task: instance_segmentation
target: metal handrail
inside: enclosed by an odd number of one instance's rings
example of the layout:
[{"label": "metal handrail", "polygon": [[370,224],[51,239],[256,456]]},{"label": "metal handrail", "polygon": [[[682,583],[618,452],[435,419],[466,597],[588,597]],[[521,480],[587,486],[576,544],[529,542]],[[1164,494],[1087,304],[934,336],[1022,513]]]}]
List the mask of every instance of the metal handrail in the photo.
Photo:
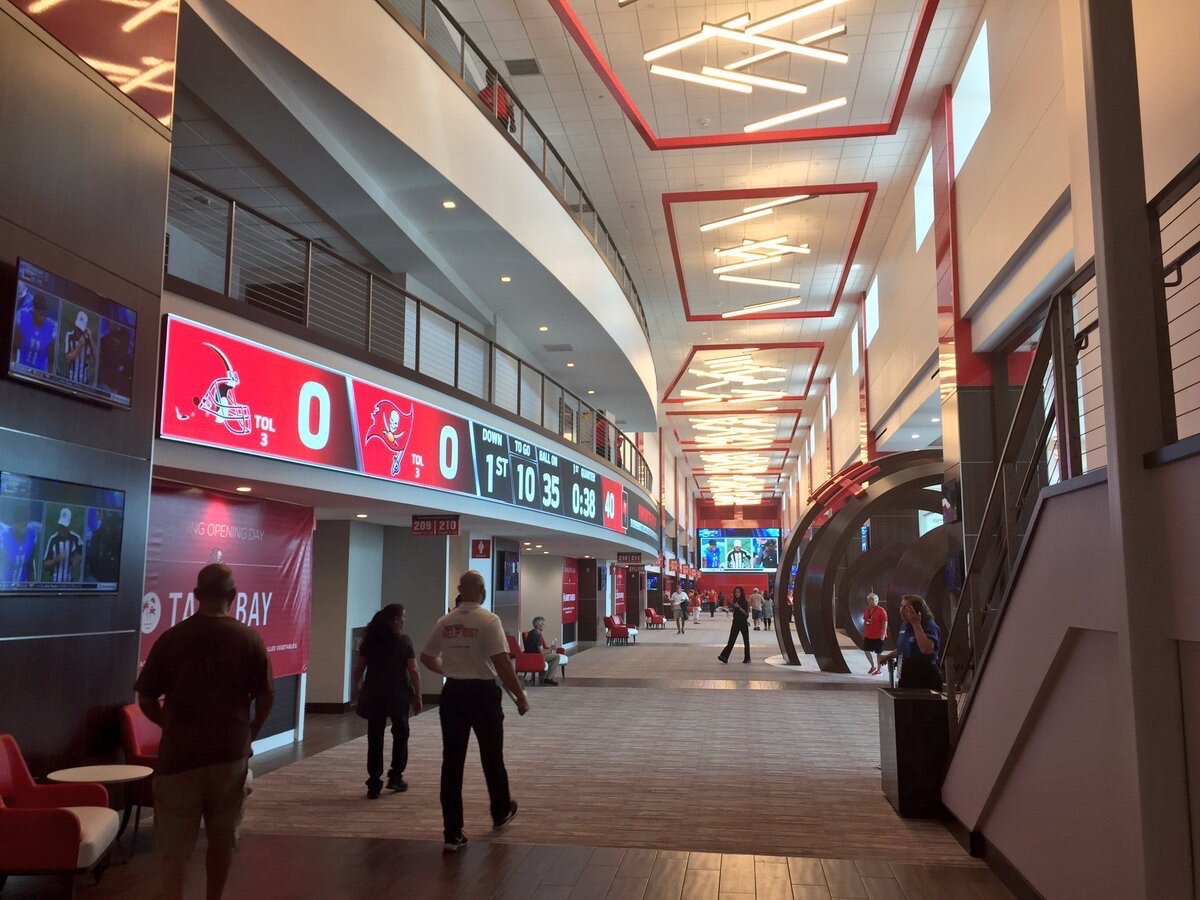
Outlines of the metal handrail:
[{"label": "metal handrail", "polygon": [[[630,270],[578,178],[574,175],[533,118],[519,101],[511,87],[439,0],[375,0],[393,18],[494,122],[497,128],[541,178],[591,241],[614,275],[635,314],[645,335],[649,337],[648,324],[642,303]],[[431,5],[458,39],[456,60],[449,60],[430,42],[429,31]],[[468,47],[484,68],[484,85],[477,87],[468,82]],[[527,131],[536,138],[537,153],[531,153],[526,144]],[[587,217],[589,211],[594,222],[588,226]],[[561,175],[554,171],[551,162],[556,163]],[[574,198],[569,188],[574,188]]]},{"label": "metal handrail", "polygon": [[[360,266],[334,250],[269,217],[259,213],[175,167],[168,202],[168,239],[171,228],[205,247],[193,254],[215,262],[207,283],[171,270],[188,254],[167,242],[166,272],[283,317],[313,331],[328,334],[388,361],[401,369],[434,378],[537,425],[629,473],[635,481],[653,496],[653,475],[634,439],[621,430],[611,417],[587,403],[551,377],[475,329],[434,308],[404,288]],[[439,324],[442,332],[452,331],[452,351],[423,353],[422,323],[428,320],[426,331]],[[463,341],[475,343],[482,358],[475,372],[480,388],[474,392],[463,385]],[[515,369],[515,403],[509,404],[497,395],[496,383],[505,366]],[[341,279],[320,281],[316,275],[331,268],[340,269]],[[536,395],[536,410],[523,409],[523,395],[528,391]],[[252,231],[255,225],[268,227],[271,233],[266,239]],[[179,197],[176,182],[187,183],[188,197]],[[225,206],[212,210],[214,198]],[[422,364],[426,355],[432,356],[429,367]],[[260,277],[252,284],[245,273]]]}]

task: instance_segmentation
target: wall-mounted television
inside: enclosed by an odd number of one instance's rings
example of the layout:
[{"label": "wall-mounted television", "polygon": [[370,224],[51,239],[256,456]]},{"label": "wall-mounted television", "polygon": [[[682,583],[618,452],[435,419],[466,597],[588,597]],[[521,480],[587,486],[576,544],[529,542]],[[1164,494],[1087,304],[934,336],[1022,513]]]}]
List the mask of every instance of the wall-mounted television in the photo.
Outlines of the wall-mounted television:
[{"label": "wall-mounted television", "polygon": [[658,573],[647,573],[646,578],[646,586],[647,592],[657,592],[659,589],[660,581],[660,577]]},{"label": "wall-mounted television", "polygon": [[123,491],[0,471],[0,593],[116,592],[119,582],[125,496]]},{"label": "wall-mounted television", "polygon": [[698,530],[702,572],[746,571],[763,572],[776,570],[778,566],[780,535],[780,528],[702,529]]},{"label": "wall-mounted television", "polygon": [[137,312],[20,258],[17,265],[16,295],[7,373],[12,377],[75,396],[126,409],[131,407],[137,325]]},{"label": "wall-mounted television", "polygon": [[519,578],[520,554],[516,551],[501,550],[496,553],[495,574],[495,592],[519,590]]}]

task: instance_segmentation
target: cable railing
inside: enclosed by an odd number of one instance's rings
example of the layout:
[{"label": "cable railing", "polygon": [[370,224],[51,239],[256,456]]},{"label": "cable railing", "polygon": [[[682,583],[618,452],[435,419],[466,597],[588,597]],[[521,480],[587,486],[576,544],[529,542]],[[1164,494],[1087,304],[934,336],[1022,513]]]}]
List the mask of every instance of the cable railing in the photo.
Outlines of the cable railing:
[{"label": "cable railing", "polygon": [[586,192],[509,85],[438,0],[376,0],[399,23],[481,108],[495,120],[497,127],[539,175],[594,245],[613,273],[648,338],[649,334],[644,308],[629,269]]},{"label": "cable railing", "polygon": [[384,359],[399,370],[423,375],[536,425],[620,468],[653,495],[653,476],[634,440],[619,429],[610,415],[591,406],[562,385],[473,328],[432,307],[394,283],[363,268],[321,244],[246,207],[179,170],[172,170],[168,196],[166,274],[225,296]]}]

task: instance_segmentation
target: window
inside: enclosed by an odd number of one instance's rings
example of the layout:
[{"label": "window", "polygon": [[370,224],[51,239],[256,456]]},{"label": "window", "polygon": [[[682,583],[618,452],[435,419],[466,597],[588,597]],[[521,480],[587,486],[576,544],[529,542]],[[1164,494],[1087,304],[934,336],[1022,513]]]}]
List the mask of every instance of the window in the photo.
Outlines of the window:
[{"label": "window", "polygon": [[815,422],[810,426],[807,441],[807,459],[810,464],[815,454]]},{"label": "window", "polygon": [[829,388],[829,415],[831,416],[836,413],[838,400],[838,382],[836,372],[831,377]]},{"label": "window", "polygon": [[860,332],[859,324],[856,322],[852,330],[850,338],[851,348],[851,370],[854,375],[859,371],[860,358],[860,352],[859,348]]},{"label": "window", "polygon": [[879,327],[879,311],[878,276],[872,280],[866,295],[865,306],[865,328],[866,346],[869,347]]},{"label": "window", "polygon": [[929,148],[919,168],[913,192],[916,249],[919,250],[930,230],[934,219],[934,202],[932,148]]},{"label": "window", "polygon": [[987,26],[986,21],[982,26],[952,96],[952,122],[955,176],[959,172],[990,115],[990,84],[987,39]]}]

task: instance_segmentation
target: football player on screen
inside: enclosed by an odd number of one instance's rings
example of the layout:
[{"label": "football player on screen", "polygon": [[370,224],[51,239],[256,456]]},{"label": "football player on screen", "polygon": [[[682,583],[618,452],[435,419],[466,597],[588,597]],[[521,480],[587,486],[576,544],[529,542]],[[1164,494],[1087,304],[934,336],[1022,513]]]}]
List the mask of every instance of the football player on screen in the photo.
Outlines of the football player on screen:
[{"label": "football player on screen", "polygon": [[731,551],[727,554],[726,563],[726,568],[733,569],[746,569],[750,567],[751,561],[751,555],[742,546],[741,540],[735,539]]},{"label": "football player on screen", "polygon": [[73,518],[71,509],[63,506],[58,517],[58,528],[47,540],[45,553],[43,559],[43,580],[58,583],[71,583],[79,580],[75,575],[83,553],[83,539],[70,528]]},{"label": "football player on screen", "polygon": [[710,538],[707,542],[703,552],[703,567],[707,569],[719,569],[721,566],[721,554],[716,539]]},{"label": "football player on screen", "polygon": [[89,318],[86,312],[79,310],[75,320],[75,327],[68,332],[64,340],[65,363],[69,380],[76,383],[89,384],[93,378],[93,365],[95,358],[95,348],[89,324]]},{"label": "football player on screen", "polygon": [[0,585],[15,585],[33,582],[33,562],[38,541],[36,524],[28,521],[28,514],[25,510],[8,523],[0,522]]},{"label": "football player on screen", "polygon": [[14,360],[18,365],[40,372],[49,372],[51,352],[55,346],[57,331],[57,322],[49,313],[49,303],[42,293],[32,294],[26,286],[21,285],[20,290],[23,296],[19,301],[13,338]]}]

